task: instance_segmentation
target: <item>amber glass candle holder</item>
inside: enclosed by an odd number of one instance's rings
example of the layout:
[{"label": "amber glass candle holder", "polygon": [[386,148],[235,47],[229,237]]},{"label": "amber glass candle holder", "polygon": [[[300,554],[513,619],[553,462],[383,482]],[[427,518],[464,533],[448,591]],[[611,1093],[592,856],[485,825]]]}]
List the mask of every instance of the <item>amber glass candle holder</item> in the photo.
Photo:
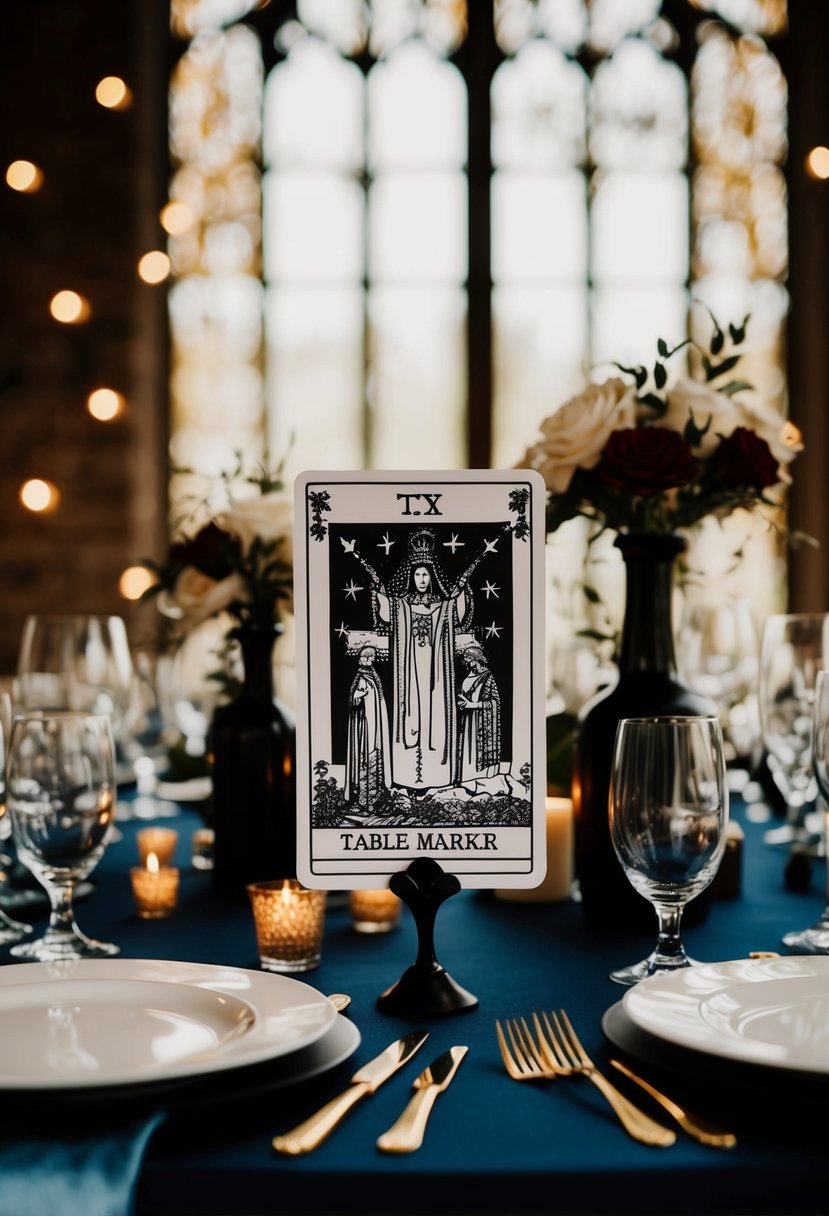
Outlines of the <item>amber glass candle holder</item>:
[{"label": "amber glass candle holder", "polygon": [[353,926],[357,932],[373,934],[389,932],[399,926],[401,914],[401,900],[387,888],[366,890],[351,890],[349,902]]},{"label": "amber glass candle holder", "polygon": [[154,853],[160,866],[169,865],[172,861],[178,839],[178,832],[171,828],[153,826],[142,829],[138,832],[136,837],[140,864],[146,867],[149,854]]},{"label": "amber glass candle holder", "polygon": [[144,919],[155,919],[169,917],[177,905],[179,881],[179,870],[175,867],[159,864],[158,859],[154,853],[148,853],[146,867],[132,867],[130,874],[137,915]]},{"label": "amber glass candle holder", "polygon": [[286,973],[306,971],[316,968],[320,963],[326,904],[326,892],[304,888],[298,881],[285,879],[252,883],[246,886],[252,909],[261,967],[266,970]]}]

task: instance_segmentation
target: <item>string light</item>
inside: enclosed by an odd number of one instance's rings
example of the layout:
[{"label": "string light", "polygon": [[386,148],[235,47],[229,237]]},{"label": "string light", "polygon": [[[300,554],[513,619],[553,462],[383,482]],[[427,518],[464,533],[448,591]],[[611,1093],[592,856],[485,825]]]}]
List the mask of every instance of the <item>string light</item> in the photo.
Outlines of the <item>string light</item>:
[{"label": "string light", "polygon": [[75,324],[85,322],[91,314],[91,309],[88,301],[78,293],[70,290],[61,290],[52,297],[49,306],[50,312],[54,319],[64,324]]},{"label": "string light", "polygon": [[142,256],[138,263],[138,274],[141,279],[150,284],[156,284],[162,282],[169,276],[171,269],[171,263],[167,254],[159,250],[152,250]]},{"label": "string light", "polygon": [[108,76],[101,79],[96,87],[95,96],[99,104],[108,109],[122,110],[130,106],[132,101],[132,94],[128,87],[120,77],[114,76]]},{"label": "string light", "polygon": [[60,495],[56,485],[42,479],[37,478],[27,480],[21,487],[19,494],[21,503],[26,509],[35,513],[42,513],[52,511],[57,507]]},{"label": "string light", "polygon": [[138,601],[146,590],[155,582],[155,578],[146,567],[137,565],[128,567],[121,574],[118,585],[121,596],[130,601]]},{"label": "string light", "polygon": [[825,146],[817,146],[811,149],[806,159],[806,169],[808,174],[812,177],[819,180],[824,180],[829,179],[829,148]]},{"label": "string light", "polygon": [[196,218],[192,209],[188,204],[178,201],[171,201],[160,212],[160,222],[167,233],[174,236],[181,235],[192,227]]},{"label": "string light", "polygon": [[89,414],[99,422],[108,422],[114,420],[123,410],[125,403],[124,396],[113,389],[103,387],[93,390],[89,395],[86,403]]},{"label": "string light", "polygon": [[10,163],[6,171],[5,178],[8,185],[14,190],[24,193],[33,193],[39,189],[43,182],[43,173],[34,163],[27,160],[17,160]]}]

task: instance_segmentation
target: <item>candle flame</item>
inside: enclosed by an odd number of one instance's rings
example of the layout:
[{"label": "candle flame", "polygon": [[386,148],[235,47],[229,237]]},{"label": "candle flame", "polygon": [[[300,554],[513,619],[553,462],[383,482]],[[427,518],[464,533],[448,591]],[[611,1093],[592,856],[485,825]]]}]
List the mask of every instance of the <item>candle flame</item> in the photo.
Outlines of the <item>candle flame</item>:
[{"label": "candle flame", "polygon": [[146,867],[149,873],[156,874],[159,872],[159,863],[157,855],[153,852],[149,852],[146,861]]}]

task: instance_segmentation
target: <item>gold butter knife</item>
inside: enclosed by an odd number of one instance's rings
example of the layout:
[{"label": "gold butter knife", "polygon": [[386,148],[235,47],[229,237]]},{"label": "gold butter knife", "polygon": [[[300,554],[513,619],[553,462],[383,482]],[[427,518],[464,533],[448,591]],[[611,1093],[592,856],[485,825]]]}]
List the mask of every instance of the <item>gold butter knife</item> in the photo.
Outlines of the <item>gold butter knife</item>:
[{"label": "gold butter knife", "polygon": [[416,1093],[393,1126],[378,1139],[377,1147],[387,1153],[408,1153],[416,1150],[422,1143],[428,1118],[437,1096],[447,1088],[468,1050],[467,1046],[454,1046],[433,1061],[412,1083]]},{"label": "gold butter knife", "polygon": [[666,1110],[686,1132],[702,1143],[713,1147],[726,1148],[734,1147],[737,1143],[736,1136],[732,1133],[711,1125],[670,1099],[617,1059],[611,1059],[611,1065],[639,1086]]},{"label": "gold butter knife", "polygon": [[285,1154],[296,1155],[312,1151],[331,1133],[350,1109],[365,1096],[372,1093],[410,1059],[428,1037],[428,1032],[413,1032],[389,1045],[381,1054],[358,1070],[352,1078],[349,1088],[329,1102],[313,1115],[292,1130],[273,1139],[273,1146],[276,1151]]}]

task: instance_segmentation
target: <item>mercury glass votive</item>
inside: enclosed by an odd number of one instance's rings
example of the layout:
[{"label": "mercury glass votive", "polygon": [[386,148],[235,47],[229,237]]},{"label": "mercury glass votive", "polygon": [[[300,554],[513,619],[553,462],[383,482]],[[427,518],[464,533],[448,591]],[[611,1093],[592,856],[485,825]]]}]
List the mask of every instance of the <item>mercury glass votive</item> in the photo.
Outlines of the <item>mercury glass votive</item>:
[{"label": "mercury glass votive", "polygon": [[146,867],[148,855],[154,853],[160,865],[168,865],[172,860],[178,840],[178,833],[174,829],[162,827],[148,827],[138,831],[136,838],[140,861],[141,865]]},{"label": "mercury glass votive", "polygon": [[147,857],[146,867],[132,867],[130,874],[137,915],[144,919],[153,919],[169,917],[177,906],[179,879],[179,870],[175,867],[160,864],[155,854],[151,852]]},{"label": "mercury glass votive", "polygon": [[213,829],[205,827],[194,830],[191,836],[191,863],[193,868],[199,870],[213,870],[214,856],[215,833]]},{"label": "mercury glass votive", "polygon": [[247,890],[251,904],[261,967],[265,970],[279,972],[300,972],[316,968],[320,962],[327,892],[304,888],[297,880],[281,879],[248,884]]},{"label": "mercury glass votive", "polygon": [[368,890],[351,890],[349,903],[353,926],[356,931],[364,933],[385,933],[394,929],[400,924],[401,908],[401,900],[387,888]]}]

